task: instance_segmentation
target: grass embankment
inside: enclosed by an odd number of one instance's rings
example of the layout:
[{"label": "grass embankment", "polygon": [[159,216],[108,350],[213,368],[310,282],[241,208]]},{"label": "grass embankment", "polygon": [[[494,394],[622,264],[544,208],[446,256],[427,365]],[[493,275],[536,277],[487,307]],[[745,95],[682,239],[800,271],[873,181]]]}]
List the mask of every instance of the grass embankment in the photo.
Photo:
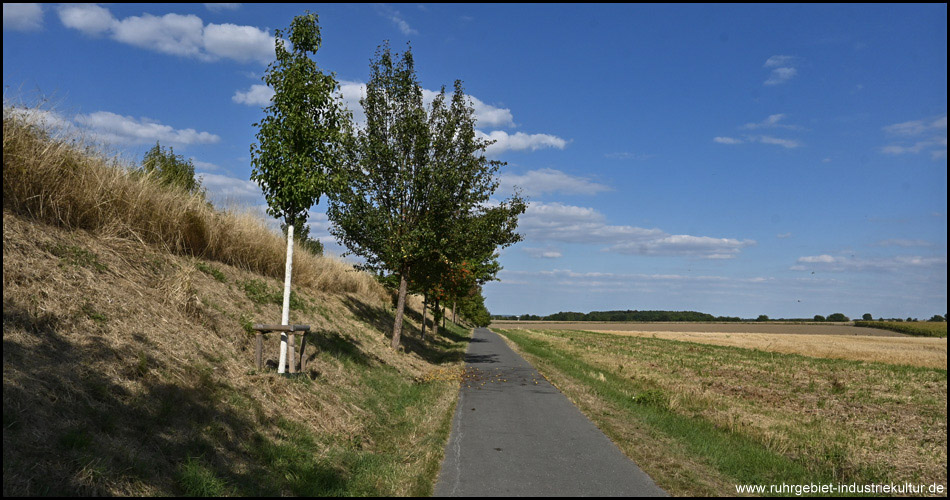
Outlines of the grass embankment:
[{"label": "grass embankment", "polygon": [[875,321],[854,321],[855,326],[887,330],[917,336],[947,338],[947,323],[943,322],[897,322]]},{"label": "grass embankment", "polygon": [[292,322],[312,325],[306,373],[287,377],[276,375],[277,336],[269,336],[265,346],[266,369],[256,371],[251,323],[273,323],[279,318],[284,245],[282,238],[253,217],[217,211],[200,199],[164,189],[66,140],[54,139],[5,112],[3,155],[3,496],[174,495],[383,495],[425,495],[431,493],[449,431],[458,385],[451,377],[435,376],[461,364],[468,330],[453,326],[432,342],[419,339],[419,302],[411,300],[403,336],[404,353],[387,348],[393,320],[392,296],[368,276],[339,261],[299,252],[295,255]]},{"label": "grass embankment", "polygon": [[501,330],[503,334],[662,487],[674,495],[734,496],[736,484],[919,483],[947,485],[947,370],[808,357],[661,339],[576,331]]}]

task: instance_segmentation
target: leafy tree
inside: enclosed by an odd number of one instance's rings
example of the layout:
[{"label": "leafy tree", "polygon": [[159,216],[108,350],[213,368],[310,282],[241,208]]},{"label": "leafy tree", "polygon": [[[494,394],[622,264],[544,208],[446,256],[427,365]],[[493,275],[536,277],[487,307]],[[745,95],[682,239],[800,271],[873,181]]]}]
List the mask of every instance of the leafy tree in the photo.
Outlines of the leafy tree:
[{"label": "leafy tree", "polygon": [[826,320],[824,316],[820,315],[815,315],[813,319],[814,321],[819,322],[823,322]]},{"label": "leafy tree", "polygon": [[768,321],[769,319],[767,315],[759,315],[757,319],[755,320],[761,322]]},{"label": "leafy tree", "polygon": [[873,320],[873,316],[869,313],[865,313],[862,317],[863,320],[866,321],[871,321]]},{"label": "leafy tree", "polygon": [[351,252],[366,259],[361,267],[395,279],[398,283],[396,314],[391,347],[398,348],[410,274],[427,254],[433,237],[423,219],[427,214],[427,196],[432,180],[432,173],[427,160],[429,143],[428,125],[422,99],[422,90],[416,76],[412,55],[409,49],[397,60],[386,45],[379,48],[373,61],[365,96],[360,101],[368,121],[350,143],[347,188],[329,205],[328,216],[334,225],[331,231]]},{"label": "leafy tree", "polygon": [[[268,214],[281,220],[287,229],[288,244],[282,322],[289,325],[289,303],[294,227],[300,227],[305,241],[307,232],[305,225],[308,211],[320,198],[341,188],[339,167],[344,158],[344,147],[350,126],[349,115],[334,96],[339,88],[333,74],[324,74],[311,57],[321,47],[321,37],[317,15],[309,13],[293,18],[289,34],[290,50],[282,38],[284,31],[276,30],[275,61],[269,64],[263,80],[275,93],[269,106],[265,108],[266,116],[258,123],[257,144],[251,144],[252,181],[258,182],[268,203]],[[279,370],[283,373],[286,351],[286,335],[282,335]]]},{"label": "leafy tree", "polygon": [[928,321],[933,322],[946,322],[946,318],[943,316],[939,315],[935,315]]},{"label": "leafy tree", "polygon": [[832,313],[834,314],[830,314],[827,318],[827,321],[832,322],[846,322],[851,320],[848,317],[841,313]]},{"label": "leafy tree", "polygon": [[172,147],[166,149],[156,142],[155,146],[145,153],[141,169],[148,175],[156,179],[160,184],[177,188],[193,194],[203,193],[199,180],[195,178],[195,168],[191,159],[187,159],[180,155],[175,154]]}]

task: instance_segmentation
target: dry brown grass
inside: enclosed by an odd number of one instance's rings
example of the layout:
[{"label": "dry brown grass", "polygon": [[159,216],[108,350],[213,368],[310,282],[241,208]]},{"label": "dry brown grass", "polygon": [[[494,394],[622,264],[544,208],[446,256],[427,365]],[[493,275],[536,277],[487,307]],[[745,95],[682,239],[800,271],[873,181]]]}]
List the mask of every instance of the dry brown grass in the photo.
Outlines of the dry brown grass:
[{"label": "dry brown grass", "polygon": [[796,354],[815,357],[878,362],[947,369],[947,339],[910,337],[854,336],[834,335],[730,333],[642,331],[590,330],[595,332],[626,336],[660,338],[705,344],[731,346],[773,352]]},{"label": "dry brown grass", "polygon": [[[277,376],[277,336],[268,337],[264,351],[269,364],[262,372],[253,368],[253,337],[246,330],[251,323],[275,323],[280,317],[280,304],[251,301],[243,285],[253,281],[275,291],[282,289],[284,241],[256,218],[215,211],[200,199],[166,191],[65,140],[50,140],[33,128],[4,117],[3,308],[4,395],[3,400],[4,495],[184,495],[181,463],[198,461],[217,473],[229,494],[294,494],[298,489],[261,489],[259,479],[276,448],[286,455],[300,435],[287,429],[302,428],[310,442],[304,449],[322,469],[315,472],[324,482],[351,481],[353,464],[335,459],[377,454],[396,457],[399,473],[367,482],[379,485],[364,494],[417,494],[436,473],[444,442],[435,443],[447,428],[458,384],[422,380],[427,372],[461,361],[442,352],[451,343],[443,337],[424,345],[419,339],[417,300],[410,301],[403,336],[406,353],[388,348],[393,319],[392,296],[371,277],[341,262],[300,252],[295,255],[294,288],[304,306],[291,312],[291,321],[312,326],[307,373],[294,379]],[[375,401],[382,381],[397,390],[423,394],[391,416],[390,400]],[[377,429],[390,423],[402,433],[396,448]],[[291,472],[273,484],[295,484]],[[213,267],[224,279],[200,270]]]},{"label": "dry brown grass", "polygon": [[[132,166],[119,164],[118,160],[105,157],[74,139],[55,137],[36,124],[35,115],[5,111],[3,133],[3,207],[37,220],[67,228],[92,231],[101,237],[129,239],[154,245],[172,253],[217,261],[270,277],[283,278],[286,241],[267,227],[264,221],[252,214],[217,210],[197,195],[190,195],[160,186],[146,176],[134,174]],[[295,285],[333,293],[354,293],[385,298],[386,292],[370,275],[353,271],[353,267],[334,259],[297,251],[293,269]]]}]

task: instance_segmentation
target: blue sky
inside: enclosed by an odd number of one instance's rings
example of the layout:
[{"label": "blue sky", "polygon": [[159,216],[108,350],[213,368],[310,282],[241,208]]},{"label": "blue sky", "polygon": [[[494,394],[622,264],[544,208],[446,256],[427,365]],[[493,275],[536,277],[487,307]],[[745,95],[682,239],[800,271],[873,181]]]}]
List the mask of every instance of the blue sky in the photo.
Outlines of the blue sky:
[{"label": "blue sky", "polygon": [[[475,101],[480,132],[498,141],[488,152],[504,162],[498,200],[518,184],[531,200],[520,226],[524,241],[503,251],[501,280],[485,287],[486,304],[494,314],[631,309],[697,310],[718,315],[800,317],[831,314],[929,318],[947,310],[947,4],[903,5],[376,5],[113,4],[103,5],[3,4],[3,72],[5,105],[47,99],[46,118],[77,129],[134,162],[157,141],[192,159],[216,203],[260,208],[264,201],[250,180],[249,148],[270,93],[260,79],[273,55],[274,29],[286,29],[294,16],[309,10],[318,14],[324,42],[316,57],[319,67],[336,73],[346,103],[359,118],[358,97],[376,47],[386,39],[399,52],[410,42],[426,96],[459,78]],[[330,252],[342,253],[328,234],[323,204],[311,210],[311,233],[326,243]]]}]

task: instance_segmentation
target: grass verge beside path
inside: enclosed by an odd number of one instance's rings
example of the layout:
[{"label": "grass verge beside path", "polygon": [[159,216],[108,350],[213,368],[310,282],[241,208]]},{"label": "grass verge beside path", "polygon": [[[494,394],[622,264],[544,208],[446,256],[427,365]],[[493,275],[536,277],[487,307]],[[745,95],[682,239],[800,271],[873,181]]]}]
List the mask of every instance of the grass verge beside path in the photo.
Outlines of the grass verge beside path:
[{"label": "grass verge beside path", "polygon": [[498,330],[663,488],[674,495],[735,496],[737,484],[861,484],[946,483],[946,401],[947,383],[946,370],[816,358],[686,342],[575,331],[542,331]]}]

